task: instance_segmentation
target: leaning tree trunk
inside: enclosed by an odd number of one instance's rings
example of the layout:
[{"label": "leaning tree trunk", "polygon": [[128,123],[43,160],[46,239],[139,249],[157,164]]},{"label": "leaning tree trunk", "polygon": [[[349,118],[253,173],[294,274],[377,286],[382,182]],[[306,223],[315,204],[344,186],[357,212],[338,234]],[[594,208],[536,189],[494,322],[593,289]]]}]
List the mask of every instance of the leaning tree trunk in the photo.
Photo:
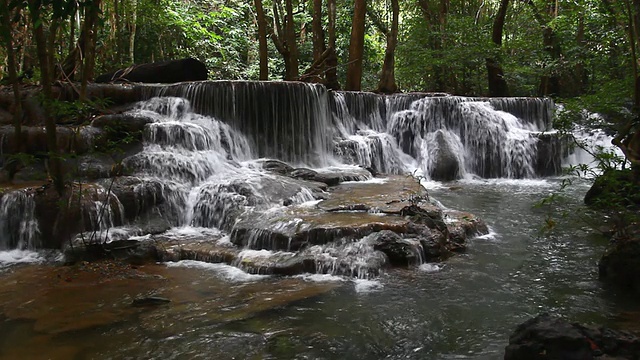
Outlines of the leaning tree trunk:
[{"label": "leaning tree trunk", "polygon": [[389,94],[397,92],[398,88],[396,83],[394,70],[395,66],[395,51],[397,43],[399,15],[399,7],[398,0],[391,0],[392,8],[392,25],[390,30],[387,34],[387,45],[380,79],[377,90],[379,92]]},{"label": "leaning tree trunk", "polygon": [[326,61],[326,85],[329,89],[338,90],[340,89],[340,84],[338,80],[337,72],[338,60],[336,52],[336,0],[327,0],[328,26],[328,49],[330,53]]},{"label": "leaning tree trunk", "polygon": [[257,16],[258,33],[259,51],[260,72],[259,79],[262,80],[268,80],[268,58],[267,35],[267,25],[263,7],[262,4],[262,0],[254,0]]},{"label": "leaning tree trunk", "polygon": [[355,0],[355,6],[352,25],[349,52],[349,59],[348,63],[346,84],[345,88],[349,91],[361,91],[362,71],[364,49],[365,21],[366,7],[366,0]]},{"label": "leaning tree trunk", "polygon": [[504,73],[499,60],[500,57],[498,53],[502,45],[503,30],[508,6],[510,0],[502,0],[497,14],[493,24],[492,39],[493,42],[496,46],[496,52],[495,56],[486,58],[486,64],[488,79],[489,95],[492,97],[502,97],[509,96],[509,92],[507,84],[504,78]]}]

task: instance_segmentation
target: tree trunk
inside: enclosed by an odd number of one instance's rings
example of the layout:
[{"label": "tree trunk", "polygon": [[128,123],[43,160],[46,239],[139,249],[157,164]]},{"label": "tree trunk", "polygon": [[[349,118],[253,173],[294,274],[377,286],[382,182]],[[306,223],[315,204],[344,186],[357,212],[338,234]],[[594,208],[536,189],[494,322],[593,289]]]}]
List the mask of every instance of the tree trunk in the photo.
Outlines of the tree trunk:
[{"label": "tree trunk", "polygon": [[57,148],[57,139],[55,119],[52,115],[51,105],[54,100],[52,93],[52,78],[49,69],[49,58],[46,47],[46,38],[43,27],[43,20],[41,16],[41,0],[29,0],[28,4],[31,17],[40,69],[40,80],[44,97],[43,104],[45,111],[45,119],[46,139],[48,151],[49,163],[49,174],[59,195],[64,194],[64,182],[60,160]]},{"label": "tree trunk", "polygon": [[340,84],[338,80],[337,72],[338,60],[336,52],[336,0],[327,0],[328,26],[328,46],[330,53],[326,61],[326,85],[329,89],[338,90],[340,89]]},{"label": "tree trunk", "polygon": [[69,29],[68,46],[69,44],[68,50],[68,54],[72,53],[75,47],[76,43],[75,37],[76,27],[75,14],[77,10],[77,8],[72,15],[69,20]]},{"label": "tree trunk", "polygon": [[395,79],[394,68],[395,70],[395,51],[397,43],[399,15],[399,7],[398,0],[391,0],[392,8],[392,23],[390,31],[386,35],[387,39],[387,43],[383,65],[380,79],[377,90],[378,92],[390,94],[399,91]]},{"label": "tree trunk", "polygon": [[262,0],[254,0],[255,5],[257,14],[258,35],[259,47],[260,75],[259,80],[268,80],[268,58],[267,35],[267,25],[263,7],[262,4]]},{"label": "tree trunk", "polygon": [[2,24],[0,30],[5,48],[7,53],[7,62],[9,78],[11,83],[14,96],[14,109],[13,114],[14,134],[15,148],[13,149],[14,153],[18,153],[22,151],[22,138],[21,134],[22,112],[22,102],[19,81],[17,73],[15,52],[12,37],[13,12],[9,4],[10,0],[2,0],[1,6]]},{"label": "tree trunk", "polygon": [[[575,72],[574,81],[576,84],[576,91],[571,95],[577,96],[583,94],[587,92],[589,87],[589,79],[588,72],[585,65],[584,60],[581,56],[581,58],[575,66]],[[578,22],[578,27],[576,37],[577,46],[581,49],[581,55],[587,51],[586,47],[585,32],[585,28],[584,15],[580,14]]]},{"label": "tree trunk", "polygon": [[114,58],[115,63],[119,66],[122,65],[122,48],[120,44],[121,29],[120,18],[121,17],[120,13],[121,5],[120,0],[114,0],[113,9],[114,14],[113,19],[113,23],[114,53],[115,51]]},{"label": "tree trunk", "polygon": [[51,20],[47,42],[47,52],[49,60],[48,66],[52,79],[56,79],[58,73],[56,70],[55,57],[56,37],[60,23],[60,19],[53,17]]},{"label": "tree trunk", "polygon": [[313,45],[313,58],[314,62],[318,60],[322,55],[326,49],[325,44],[325,39],[324,32],[322,26],[322,0],[313,0],[313,8],[312,27],[313,37],[312,35]]},{"label": "tree trunk", "polygon": [[[552,62],[560,58],[561,52],[557,36],[549,21],[543,28],[543,48]],[[541,82],[538,90],[540,96],[557,95],[560,93],[560,80],[555,70],[551,69],[551,71],[547,71],[541,78]],[[556,0],[547,0],[547,13],[552,19],[558,16],[558,12],[557,4]]]},{"label": "tree trunk", "polygon": [[85,10],[85,20],[83,32],[86,33],[84,51],[84,64],[82,74],[80,97],[81,101],[87,101],[87,94],[86,90],[89,79],[93,79],[93,72],[95,65],[95,55],[98,19],[100,11],[100,6],[101,0],[92,0],[94,1],[87,2]]},{"label": "tree trunk", "polygon": [[364,50],[365,21],[366,7],[366,0],[355,0],[355,6],[352,24],[349,53],[349,59],[348,63],[346,84],[345,88],[349,91],[361,91],[362,73],[362,69]]},{"label": "tree trunk", "polygon": [[285,40],[288,51],[288,56],[285,58],[286,68],[285,80],[297,80],[299,76],[297,43],[293,13],[293,9],[292,0],[285,0],[286,13],[285,30]]},{"label": "tree trunk", "polygon": [[488,79],[489,95],[492,97],[502,97],[509,96],[508,86],[504,78],[504,73],[500,63],[500,59],[499,52],[502,45],[503,30],[509,2],[509,0],[502,0],[497,14],[493,24],[492,35],[492,41],[496,46],[496,53],[495,57],[486,58],[486,64]]},{"label": "tree trunk", "polygon": [[131,21],[130,28],[131,30],[129,38],[129,59],[131,64],[135,64],[135,38],[137,26],[137,0],[131,0]]}]

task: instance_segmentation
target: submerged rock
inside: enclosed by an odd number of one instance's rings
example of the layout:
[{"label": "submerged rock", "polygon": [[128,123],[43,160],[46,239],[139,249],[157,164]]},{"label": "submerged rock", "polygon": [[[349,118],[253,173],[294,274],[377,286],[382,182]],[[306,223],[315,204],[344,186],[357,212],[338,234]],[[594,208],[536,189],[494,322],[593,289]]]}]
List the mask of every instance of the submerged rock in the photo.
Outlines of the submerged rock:
[{"label": "submerged rock", "polygon": [[622,359],[640,359],[640,339],[627,332],[617,331],[603,327],[597,328],[589,327],[574,323],[570,323],[558,317],[545,313],[529,320],[518,326],[509,339],[509,344],[505,350],[504,360],[540,360],[547,359],[568,360],[605,359],[609,358]]},{"label": "submerged rock", "polygon": [[385,230],[377,233],[373,236],[374,249],[383,252],[388,257],[390,265],[399,266],[406,266],[419,264],[422,257],[420,247],[420,243],[415,240],[404,239],[399,235],[391,231]]},{"label": "submerged rock", "polygon": [[155,296],[149,296],[151,297],[147,297],[137,298],[132,301],[132,306],[137,307],[143,307],[156,306],[168,304],[172,301],[166,298]]}]

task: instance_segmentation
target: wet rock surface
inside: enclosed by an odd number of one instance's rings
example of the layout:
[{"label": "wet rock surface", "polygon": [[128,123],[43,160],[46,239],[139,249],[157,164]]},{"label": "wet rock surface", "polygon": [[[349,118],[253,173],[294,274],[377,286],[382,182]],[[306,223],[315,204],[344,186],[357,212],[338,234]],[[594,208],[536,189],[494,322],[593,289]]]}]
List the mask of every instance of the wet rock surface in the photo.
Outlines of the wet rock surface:
[{"label": "wet rock surface", "polygon": [[529,320],[518,326],[509,339],[509,344],[505,350],[504,360],[520,360],[555,359],[559,360],[610,359],[640,359],[640,339],[629,333],[601,327],[590,327],[574,323],[570,323],[563,319],[545,313]]},{"label": "wet rock surface", "polygon": [[430,175],[433,180],[440,181],[451,181],[459,178],[461,166],[455,153],[451,146],[444,138],[444,134],[441,130],[435,133],[437,146],[434,152],[433,156],[435,160],[430,171]]},{"label": "wet rock surface", "polygon": [[601,258],[598,267],[600,279],[608,283],[612,284],[628,291],[640,294],[640,238],[636,237],[628,240],[621,240],[613,244]]},{"label": "wet rock surface", "polygon": [[[384,266],[414,266],[426,262],[443,260],[454,252],[464,250],[466,240],[472,236],[487,233],[488,229],[482,221],[471,214],[449,210],[445,212],[429,202],[426,190],[410,176],[395,176],[360,182],[347,182],[327,189],[324,183],[306,181],[275,174],[251,179],[237,179],[214,189],[213,194],[229,194],[216,199],[202,198],[210,205],[226,209],[223,213],[205,212],[194,218],[194,225],[227,229],[223,232],[217,231],[182,236],[172,231],[164,232],[173,226],[157,214],[167,200],[162,198],[163,190],[158,183],[136,177],[119,177],[113,181],[105,181],[102,186],[117,195],[122,204],[124,218],[137,224],[135,229],[129,228],[121,238],[116,231],[110,234],[111,242],[90,248],[76,238],[74,250],[67,249],[68,258],[74,261],[95,258],[82,253],[102,252],[109,257],[137,264],[152,261],[169,261],[192,260],[233,265],[248,273],[259,274],[292,275],[317,272],[369,277],[376,276]],[[132,236],[139,236],[139,240],[126,240]],[[355,270],[354,263],[359,264],[360,270]],[[210,218],[205,214],[218,214]]]}]

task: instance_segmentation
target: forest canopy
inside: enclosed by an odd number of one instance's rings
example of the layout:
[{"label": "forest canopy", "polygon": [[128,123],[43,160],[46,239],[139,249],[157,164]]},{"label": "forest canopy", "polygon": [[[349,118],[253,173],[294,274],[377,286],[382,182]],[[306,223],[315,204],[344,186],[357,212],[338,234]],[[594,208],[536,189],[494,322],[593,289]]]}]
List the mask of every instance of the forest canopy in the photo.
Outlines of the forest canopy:
[{"label": "forest canopy", "polygon": [[[0,71],[7,79],[10,65],[8,47],[12,48],[15,69],[19,77],[37,79],[41,68],[38,56],[36,30],[41,26],[54,79],[79,78],[84,70],[77,65],[95,55],[95,67],[87,77],[135,64],[187,57],[197,58],[209,67],[211,79],[277,79],[324,81],[327,74],[333,72],[341,88],[371,90],[379,89],[384,65],[387,61],[396,87],[385,86],[385,91],[429,91],[468,95],[556,96],[565,97],[596,93],[601,90],[625,99],[631,99],[634,80],[632,70],[636,56],[634,39],[627,30],[637,15],[638,1],[574,0],[358,0],[354,1],[334,0],[241,0],[1,0],[3,45],[0,51]],[[491,73],[498,66],[496,77],[507,88],[491,90]],[[361,75],[350,81],[349,74],[359,71]],[[261,74],[261,53],[266,67]]]}]

